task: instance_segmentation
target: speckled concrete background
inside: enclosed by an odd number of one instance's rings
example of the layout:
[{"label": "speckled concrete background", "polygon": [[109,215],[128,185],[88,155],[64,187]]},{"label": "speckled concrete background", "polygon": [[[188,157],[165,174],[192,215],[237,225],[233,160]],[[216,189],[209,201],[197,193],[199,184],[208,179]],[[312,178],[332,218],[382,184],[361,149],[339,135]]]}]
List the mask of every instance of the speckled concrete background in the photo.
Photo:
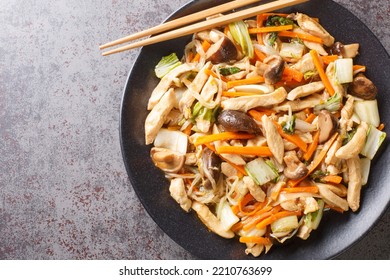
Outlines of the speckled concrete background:
[{"label": "speckled concrete background", "polygon": [[[111,1],[77,0],[37,1],[1,0],[0,5],[0,259],[190,259],[195,258],[177,245],[159,229],[143,209],[128,180],[121,157],[118,128],[121,97],[124,83],[138,51],[133,51],[104,58],[100,56],[97,45],[158,23],[188,0],[153,0]],[[390,53],[390,33],[387,20],[390,16],[390,4],[388,0],[366,1],[336,0],[362,20],[378,37]],[[341,255],[342,259],[390,259],[390,211],[388,211],[375,228],[357,244]]]}]

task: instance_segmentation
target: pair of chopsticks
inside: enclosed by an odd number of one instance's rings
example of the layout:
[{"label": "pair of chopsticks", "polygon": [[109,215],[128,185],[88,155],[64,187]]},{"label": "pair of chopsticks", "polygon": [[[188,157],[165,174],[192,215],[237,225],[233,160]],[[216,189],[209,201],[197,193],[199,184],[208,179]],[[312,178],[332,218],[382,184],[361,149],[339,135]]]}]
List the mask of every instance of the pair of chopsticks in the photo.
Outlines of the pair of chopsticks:
[{"label": "pair of chopsticks", "polygon": [[200,22],[177,29],[174,28],[198,21],[207,17],[248,5],[259,1],[261,0],[236,0],[231,2],[224,4],[183,17],[131,35],[122,38],[102,45],[98,48],[103,49],[132,41],[143,37],[160,33],[161,34],[147,38],[143,40],[128,44],[102,53],[103,56],[121,52],[132,49],[188,35],[204,30],[213,28],[236,21],[246,19],[257,15],[258,14],[268,12],[309,1],[310,0],[279,0],[264,4],[226,15],[221,16]]}]

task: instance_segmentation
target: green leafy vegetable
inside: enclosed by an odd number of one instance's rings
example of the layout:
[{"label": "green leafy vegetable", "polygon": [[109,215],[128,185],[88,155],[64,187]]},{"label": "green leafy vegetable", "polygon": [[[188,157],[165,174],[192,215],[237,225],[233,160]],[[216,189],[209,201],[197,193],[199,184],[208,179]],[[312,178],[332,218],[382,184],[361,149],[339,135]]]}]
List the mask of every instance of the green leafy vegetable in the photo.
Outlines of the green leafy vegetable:
[{"label": "green leafy vegetable", "polygon": [[275,179],[279,176],[278,172],[274,169],[270,167],[270,165],[265,162],[263,158],[259,157],[249,162],[245,165],[245,169],[248,174],[258,185],[262,185]]},{"label": "green leafy vegetable", "polygon": [[220,67],[219,70],[220,74],[224,76],[226,76],[230,75],[235,74],[241,71],[241,69],[237,67],[228,67],[224,68]]},{"label": "green leafy vegetable", "polygon": [[334,95],[327,99],[327,100],[325,103],[316,105],[314,108],[314,111],[317,112],[321,111],[321,110],[325,109],[331,112],[333,112],[337,111],[341,108],[342,100],[342,96],[337,91]]},{"label": "green leafy vegetable", "polygon": [[317,211],[309,213],[305,216],[304,221],[306,226],[314,230],[316,230],[318,227],[322,218],[323,214],[324,205],[324,201],[320,199],[321,200],[317,200],[318,206],[319,204],[319,208]]},{"label": "green leafy vegetable", "polygon": [[173,69],[180,65],[181,65],[181,63],[177,57],[176,53],[173,53],[169,55],[164,57],[163,57],[155,67],[155,73],[158,78],[162,78],[163,77],[167,74]]},{"label": "green leafy vegetable", "polygon": [[249,34],[247,25],[242,21],[238,21],[229,24],[229,29],[232,36],[235,42],[240,45],[244,54],[250,58],[254,58],[254,48]]},{"label": "green leafy vegetable", "polygon": [[330,174],[327,172],[325,172],[321,170],[316,170],[316,171],[311,174],[310,173],[310,178],[315,181],[318,182],[320,182],[322,178]]},{"label": "green leafy vegetable", "polygon": [[214,109],[209,109],[203,106],[198,102],[196,102],[192,110],[192,120],[194,123],[197,118],[200,119],[212,122],[215,122],[217,116],[220,108],[218,107],[212,108]]},{"label": "green leafy vegetable", "polygon": [[288,134],[294,134],[295,130],[295,123],[296,117],[297,116],[293,115],[287,121],[282,123],[281,125],[283,129],[284,132]]},{"label": "green leafy vegetable", "polygon": [[276,16],[269,16],[266,21],[265,26],[277,26],[292,25],[295,23],[290,19],[280,16],[274,15]]},{"label": "green leafy vegetable", "polygon": [[317,73],[316,71],[310,70],[308,72],[307,70],[304,74],[304,79],[306,80],[310,79],[316,75]]},{"label": "green leafy vegetable", "polygon": [[386,133],[377,129],[377,128],[371,125],[370,126],[369,131],[367,137],[365,145],[362,150],[361,154],[372,160],[382,144],[386,137]]}]

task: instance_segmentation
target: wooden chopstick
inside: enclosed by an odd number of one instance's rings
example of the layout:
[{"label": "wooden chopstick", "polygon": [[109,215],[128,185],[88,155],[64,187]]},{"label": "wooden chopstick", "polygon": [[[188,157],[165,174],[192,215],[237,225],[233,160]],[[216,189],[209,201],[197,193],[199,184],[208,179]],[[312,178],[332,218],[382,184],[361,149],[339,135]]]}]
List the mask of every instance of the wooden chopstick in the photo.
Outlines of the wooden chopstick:
[{"label": "wooden chopstick", "polygon": [[121,52],[143,46],[149,45],[168,40],[192,34],[203,30],[212,28],[230,23],[236,21],[241,20],[255,16],[260,13],[264,13],[309,1],[310,0],[280,0],[261,5],[250,8],[237,12],[190,25],[171,31],[136,42],[108,51],[102,53],[103,56]]},{"label": "wooden chopstick", "polygon": [[192,23],[196,21],[202,20],[210,16],[225,12],[261,1],[262,0],[236,0],[217,6],[186,16],[176,19],[167,22],[145,30],[141,31],[99,46],[100,49],[104,49],[110,47],[121,44],[144,37],[160,33]]}]

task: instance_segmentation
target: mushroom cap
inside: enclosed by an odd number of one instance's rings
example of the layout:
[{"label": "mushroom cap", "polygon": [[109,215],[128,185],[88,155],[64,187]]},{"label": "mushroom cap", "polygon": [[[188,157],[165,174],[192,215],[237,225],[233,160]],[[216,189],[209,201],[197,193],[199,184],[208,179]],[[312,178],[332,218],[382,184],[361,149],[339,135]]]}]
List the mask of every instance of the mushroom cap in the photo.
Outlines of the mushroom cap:
[{"label": "mushroom cap", "polygon": [[266,59],[264,62],[265,62],[270,66],[265,70],[264,74],[265,82],[268,84],[274,84],[280,81],[282,77],[283,72],[285,63],[283,59],[283,58],[278,55],[274,55]]},{"label": "mushroom cap", "polygon": [[359,74],[355,76],[352,82],[349,86],[348,91],[351,95],[367,100],[372,100],[376,98],[377,93],[377,89],[373,82],[367,78],[364,74],[360,73]]},{"label": "mushroom cap", "polygon": [[260,134],[261,130],[260,129],[254,120],[245,113],[237,110],[224,110],[218,115],[217,121],[226,131],[235,132],[245,132],[253,134]]},{"label": "mushroom cap", "polygon": [[229,62],[236,59],[238,54],[237,48],[234,44],[228,37],[224,36],[212,45],[206,53],[206,61],[210,61],[211,63],[216,64],[227,62]]},{"label": "mushroom cap", "polygon": [[185,162],[185,155],[165,148],[161,148],[153,147],[150,152],[151,157],[155,165],[156,166],[165,172],[174,173],[178,172],[183,166]]},{"label": "mushroom cap", "polygon": [[327,141],[336,131],[338,126],[338,121],[329,111],[325,110],[321,110],[319,114],[318,115],[318,125],[320,129],[319,143],[323,143]]}]

